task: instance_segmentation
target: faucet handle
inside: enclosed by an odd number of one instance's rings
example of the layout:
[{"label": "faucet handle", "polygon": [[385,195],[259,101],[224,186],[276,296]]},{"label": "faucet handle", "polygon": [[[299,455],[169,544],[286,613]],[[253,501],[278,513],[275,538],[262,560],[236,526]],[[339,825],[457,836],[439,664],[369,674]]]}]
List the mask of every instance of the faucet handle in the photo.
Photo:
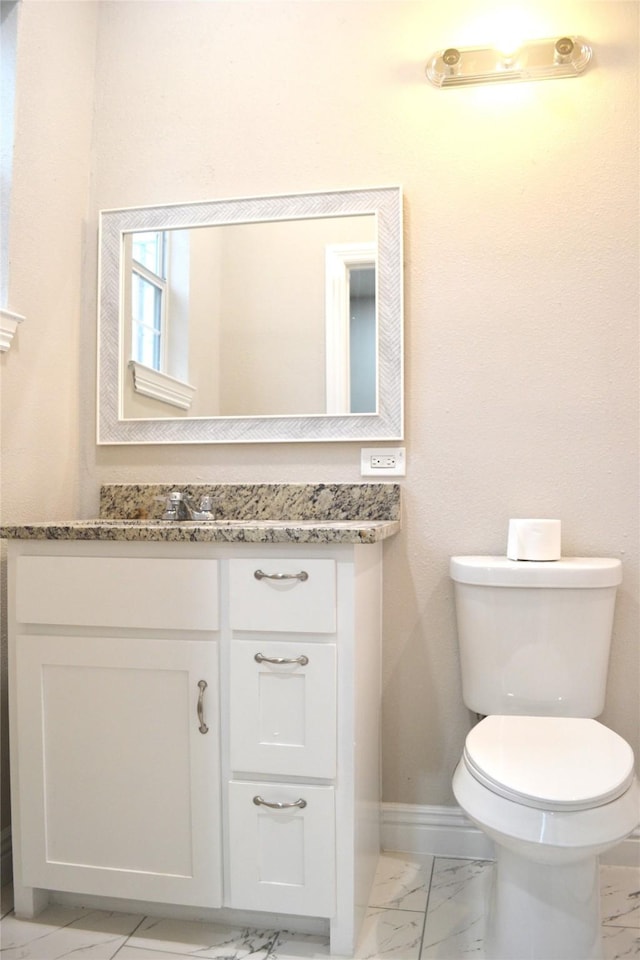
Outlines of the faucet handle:
[{"label": "faucet handle", "polygon": [[153,500],[158,502],[169,503],[180,502],[184,500],[185,498],[184,494],[178,490],[172,490],[171,493],[163,495],[157,495],[153,497]]},{"label": "faucet handle", "polygon": [[183,501],[183,494],[179,491],[172,491],[170,494],[162,496],[154,496],[153,500],[163,503],[165,508],[162,518],[164,520],[179,520],[180,506]]},{"label": "faucet handle", "polygon": [[203,495],[200,499],[197,511],[194,511],[194,519],[205,520],[215,520],[213,509],[214,509],[214,498],[210,495]]}]

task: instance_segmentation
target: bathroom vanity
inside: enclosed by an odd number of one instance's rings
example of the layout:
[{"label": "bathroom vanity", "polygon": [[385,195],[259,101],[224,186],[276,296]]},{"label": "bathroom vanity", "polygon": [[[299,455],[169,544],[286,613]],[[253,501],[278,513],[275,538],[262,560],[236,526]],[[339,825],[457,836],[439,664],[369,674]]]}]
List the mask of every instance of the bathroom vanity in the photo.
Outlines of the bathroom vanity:
[{"label": "bathroom vanity", "polygon": [[[220,519],[209,523],[171,523],[149,516],[158,488],[104,488],[100,520],[3,528],[9,543],[9,617],[14,866],[17,914],[32,917],[52,897],[95,898],[123,910],[129,902],[183,909],[183,915],[273,926],[287,918],[300,929],[329,930],[333,953],[352,953],[379,853],[379,740],[382,541],[399,530],[399,490],[393,483],[328,487],[214,488]],[[279,511],[313,515],[286,520],[270,515]]]}]

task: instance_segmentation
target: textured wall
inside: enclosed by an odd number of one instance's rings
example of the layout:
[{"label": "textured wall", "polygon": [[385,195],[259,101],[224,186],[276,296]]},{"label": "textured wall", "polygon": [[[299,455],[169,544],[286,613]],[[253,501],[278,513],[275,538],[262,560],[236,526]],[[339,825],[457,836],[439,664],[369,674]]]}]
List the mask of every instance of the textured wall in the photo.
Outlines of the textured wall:
[{"label": "textured wall", "polygon": [[[435,48],[492,39],[515,5],[465,2],[236,2],[105,2],[99,9],[95,107],[84,270],[46,284],[47,264],[37,266],[28,307],[16,300],[13,309],[39,316],[11,361],[20,370],[2,393],[31,425],[5,452],[8,468],[4,513],[16,519],[64,516],[71,504],[56,481],[59,502],[37,500],[44,482],[43,448],[55,477],[64,472],[79,515],[95,513],[100,481],[358,481],[359,444],[314,444],[96,448],[94,441],[95,268],[97,212],[100,208],[269,193],[402,184],[405,196],[407,478],[403,485],[404,532],[385,546],[384,699],[384,798],[390,802],[451,803],[450,780],[470,720],[460,694],[448,558],[451,553],[504,553],[509,516],[557,516],[563,519],[565,553],[622,556],[625,574],[617,611],[606,721],[638,748],[638,35],[638,5],[633,2],[539,2],[519,5],[524,35],[536,37],[574,31],[590,38],[596,49],[595,67],[579,80],[437,92],[424,81],[424,61]],[[73,314],[60,348],[62,363],[83,367],[62,388],[33,341],[59,343],[52,306],[58,288],[83,297],[83,320]],[[54,252],[59,239],[77,236],[81,215],[62,193],[60,214],[38,218],[38,229]],[[51,440],[79,419],[80,451]],[[52,184],[45,150],[31,177],[41,189]],[[31,18],[45,17],[45,10],[95,5],[30,2]],[[71,122],[64,104],[56,104],[61,123]],[[67,58],[57,58],[50,68],[64,70]],[[30,216],[26,200],[17,220]]]}]

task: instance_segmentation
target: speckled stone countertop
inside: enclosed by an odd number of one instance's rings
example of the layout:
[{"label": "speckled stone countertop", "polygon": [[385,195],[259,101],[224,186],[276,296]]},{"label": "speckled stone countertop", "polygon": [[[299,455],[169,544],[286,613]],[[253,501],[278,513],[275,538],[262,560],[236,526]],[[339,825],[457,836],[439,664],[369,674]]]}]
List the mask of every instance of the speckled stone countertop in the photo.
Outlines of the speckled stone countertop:
[{"label": "speckled stone countertop", "polygon": [[[69,540],[238,542],[265,543],[295,542],[304,543],[375,543],[394,535],[400,528],[400,486],[392,483],[361,483],[357,484],[277,484],[105,485],[101,488],[99,518],[86,520],[42,522],[0,527],[0,536],[9,539],[46,539]],[[213,497],[214,521],[162,521],[163,500],[175,488],[181,490],[197,503],[204,494]]]}]

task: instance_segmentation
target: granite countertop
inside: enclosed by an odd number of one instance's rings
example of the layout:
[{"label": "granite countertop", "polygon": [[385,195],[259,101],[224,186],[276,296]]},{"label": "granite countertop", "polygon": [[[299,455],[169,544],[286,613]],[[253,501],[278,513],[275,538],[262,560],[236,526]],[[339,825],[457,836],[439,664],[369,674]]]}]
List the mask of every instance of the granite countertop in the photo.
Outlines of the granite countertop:
[{"label": "granite countertop", "polygon": [[98,520],[91,520],[30,524],[0,527],[0,536],[8,539],[93,540],[127,541],[232,542],[269,543],[293,542],[306,543],[375,543],[393,535],[400,530],[400,521],[290,521],[206,521],[202,522],[192,521],[181,522],[156,520]]},{"label": "granite countertop", "polygon": [[[100,494],[100,516],[96,519],[28,523],[0,526],[0,536],[9,539],[51,540],[82,540],[283,543],[375,543],[394,535],[400,530],[400,487],[392,483],[365,483],[361,484],[293,484],[103,485]],[[173,489],[183,490],[196,502],[205,494],[213,497],[215,521],[162,521],[162,499]]]}]

